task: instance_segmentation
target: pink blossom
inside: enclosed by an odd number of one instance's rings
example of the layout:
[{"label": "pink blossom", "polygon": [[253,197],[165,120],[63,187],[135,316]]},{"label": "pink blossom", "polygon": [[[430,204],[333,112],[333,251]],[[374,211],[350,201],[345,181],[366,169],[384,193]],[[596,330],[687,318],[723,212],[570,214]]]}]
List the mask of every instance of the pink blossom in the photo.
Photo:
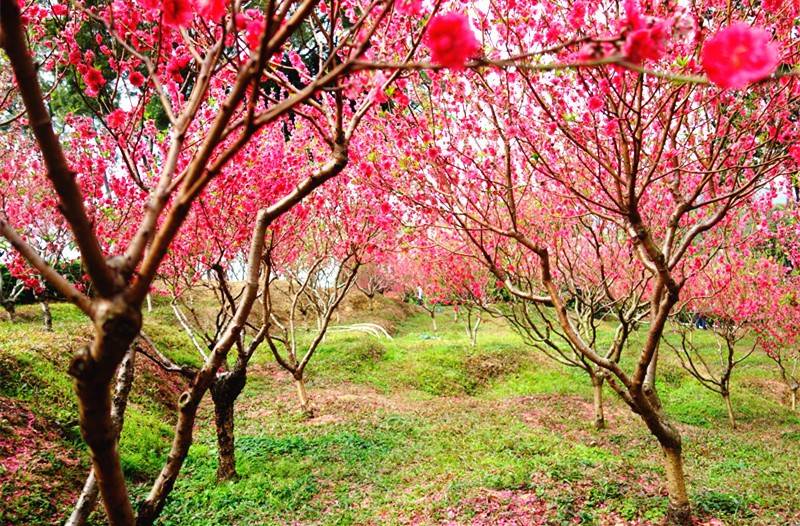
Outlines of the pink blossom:
[{"label": "pink blossom", "polygon": [[425,38],[426,44],[430,50],[433,62],[448,68],[463,68],[467,60],[479,52],[480,46],[471,29],[469,20],[465,15],[457,13],[448,13],[434,17],[429,24]]},{"label": "pink blossom", "polygon": [[597,111],[604,107],[604,102],[602,98],[598,96],[593,96],[588,99],[588,109],[593,112]]},{"label": "pink blossom", "polygon": [[645,20],[641,13],[638,0],[625,0],[624,7],[626,14],[626,22],[629,28],[633,30],[638,30],[645,27]]},{"label": "pink blossom", "polygon": [[163,0],[162,6],[163,12],[163,20],[166,25],[174,27],[180,27],[188,25],[191,21],[193,17],[192,5],[189,0]]},{"label": "pink blossom", "polygon": [[214,22],[218,22],[225,16],[227,9],[227,0],[198,0],[197,7],[198,5],[198,12],[201,16]]},{"label": "pink blossom", "polygon": [[775,71],[779,62],[779,51],[777,46],[772,40],[769,32],[760,28],[754,28],[743,22],[738,22],[720,31],[705,43],[701,55],[702,66],[711,82],[723,88],[740,89],[751,83],[767,77]]},{"label": "pink blossom", "polygon": [[585,1],[579,0],[573,3],[570,11],[568,17],[570,23],[575,29],[579,29],[584,23],[584,21],[587,11],[587,7]]},{"label": "pink blossom", "polygon": [[251,50],[257,50],[260,44],[265,25],[263,20],[257,19],[247,21],[246,30],[246,40]]},{"label": "pink blossom", "polygon": [[418,16],[422,14],[422,0],[398,0],[395,5],[398,13],[409,16]]},{"label": "pink blossom", "polygon": [[628,60],[634,63],[640,64],[647,60],[658,60],[663,56],[666,50],[666,41],[669,35],[669,24],[665,21],[661,21],[648,28],[635,29],[628,34],[623,49],[624,54]]},{"label": "pink blossom", "polygon": [[67,14],[68,10],[67,6],[62,4],[56,4],[52,6],[52,11],[54,15],[59,16],[63,16]]}]

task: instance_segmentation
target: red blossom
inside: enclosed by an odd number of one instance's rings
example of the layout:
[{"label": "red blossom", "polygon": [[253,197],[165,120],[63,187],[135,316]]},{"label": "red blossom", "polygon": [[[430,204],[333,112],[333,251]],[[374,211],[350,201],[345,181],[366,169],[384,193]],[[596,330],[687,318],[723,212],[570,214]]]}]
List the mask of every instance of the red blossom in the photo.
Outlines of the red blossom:
[{"label": "red blossom", "polygon": [[87,68],[83,78],[86,85],[86,94],[93,97],[97,95],[101,87],[107,82],[98,68]]},{"label": "red blossom", "polygon": [[588,107],[590,111],[595,112],[599,110],[604,107],[604,102],[602,98],[597,96],[593,96],[588,99]]},{"label": "red blossom", "polygon": [[420,16],[422,13],[422,0],[399,0],[396,4],[396,8],[398,13],[409,16]]},{"label": "red blossom", "polygon": [[120,109],[116,109],[107,116],[106,121],[109,127],[114,129],[122,127],[125,123],[127,115],[127,113]]},{"label": "red blossom", "polygon": [[789,155],[790,155],[795,162],[800,163],[800,144],[795,144],[791,146],[790,146],[788,150]]},{"label": "red blossom", "polygon": [[130,83],[135,87],[140,87],[144,84],[145,80],[144,76],[138,71],[134,71],[130,73],[129,78]]}]

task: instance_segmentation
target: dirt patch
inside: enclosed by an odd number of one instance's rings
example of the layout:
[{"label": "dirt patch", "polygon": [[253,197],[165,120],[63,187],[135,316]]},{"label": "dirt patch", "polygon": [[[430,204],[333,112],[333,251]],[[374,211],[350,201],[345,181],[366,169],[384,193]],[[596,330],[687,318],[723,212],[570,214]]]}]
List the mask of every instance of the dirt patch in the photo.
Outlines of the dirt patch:
[{"label": "dirt patch", "polygon": [[551,524],[552,512],[545,501],[538,496],[534,491],[526,490],[484,490],[477,496],[463,501],[456,506],[447,509],[444,513],[445,517],[437,523],[442,526],[459,526],[463,525],[478,526],[498,525],[517,526],[531,526]]},{"label": "dirt patch", "polygon": [[520,367],[522,362],[521,353],[510,351],[505,351],[501,353],[470,353],[466,358],[464,364],[464,368],[468,377],[473,379],[480,385],[488,384],[493,379],[516,372]]},{"label": "dirt patch", "polygon": [[748,378],[741,381],[740,385],[744,388],[757,390],[767,397],[777,402],[788,406],[790,402],[790,391],[787,385],[783,382],[777,379],[759,378]]}]

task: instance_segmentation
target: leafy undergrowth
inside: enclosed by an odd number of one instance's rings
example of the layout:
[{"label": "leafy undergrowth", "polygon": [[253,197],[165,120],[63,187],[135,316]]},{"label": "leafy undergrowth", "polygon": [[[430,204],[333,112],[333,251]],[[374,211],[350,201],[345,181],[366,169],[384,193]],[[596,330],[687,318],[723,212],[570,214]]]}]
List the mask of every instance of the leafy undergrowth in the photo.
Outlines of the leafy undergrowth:
[{"label": "leafy undergrowth", "polygon": [[[426,314],[409,315],[408,308],[380,299],[371,312],[353,299],[337,325],[369,319],[391,328],[392,340],[345,332],[329,335],[308,368],[308,389],[317,413],[311,420],[299,417],[292,382],[265,351],[257,356],[237,409],[237,480],[218,484],[215,480],[216,452],[210,406],[203,405],[191,454],[159,523],[165,525],[537,525],[655,525],[662,521],[667,503],[659,449],[640,421],[606,390],[608,430],[593,430],[590,383],[579,371],[561,369],[529,349],[503,323],[489,319],[479,334],[477,349],[471,349],[462,325],[447,310],[438,316],[439,329],[435,333]],[[660,395],[683,435],[691,499],[700,525],[784,525],[800,521],[800,458],[800,420],[782,405],[785,395],[766,359],[755,355],[734,377],[734,401],[740,429],[729,431],[723,401],[700,387],[679,368],[673,355],[661,356]],[[34,317],[17,325],[0,324],[0,394],[56,434],[60,454],[74,451],[76,477],[55,477],[65,482],[49,490],[27,481],[21,491],[52,503],[21,523],[49,524],[66,515],[87,461],[77,433],[71,384],[63,371],[82,324],[59,305],[55,334],[43,336]],[[174,413],[170,407],[182,388],[140,358],[137,381],[121,447],[134,497],[142,498],[165,457]],[[161,350],[179,361],[198,363],[190,342],[176,329],[167,306],[158,304],[144,325]],[[21,417],[5,427],[12,440],[23,440],[26,419]],[[34,442],[30,449],[46,453],[48,446]]]}]

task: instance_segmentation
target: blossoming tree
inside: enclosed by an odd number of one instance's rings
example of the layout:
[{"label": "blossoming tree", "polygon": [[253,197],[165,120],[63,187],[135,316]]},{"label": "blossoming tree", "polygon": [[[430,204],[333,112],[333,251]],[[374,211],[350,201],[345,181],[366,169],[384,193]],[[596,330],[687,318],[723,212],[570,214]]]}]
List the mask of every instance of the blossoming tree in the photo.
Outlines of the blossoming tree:
[{"label": "blossoming tree", "polygon": [[[574,73],[533,76],[526,70],[470,76],[470,81],[434,76],[418,94],[420,112],[407,112],[408,124],[422,130],[414,139],[425,146],[417,152],[401,139],[398,166],[407,172],[417,172],[416,186],[405,190],[415,202],[441,211],[444,224],[460,229],[500,279],[516,286],[507,288],[519,298],[550,309],[555,323],[583,358],[605,373],[609,385],[643,421],[663,450],[669,497],[668,523],[691,523],[684,473],[680,432],[668,419],[655,388],[659,343],[668,319],[687,284],[710,256],[699,248],[738,224],[740,208],[762,190],[796,170],[786,145],[797,129],[787,117],[800,92],[795,80],[750,86],[775,71],[780,55],[777,46],[763,30],[740,24],[729,25],[733,7],[704,12],[704,27],[724,28],[712,36],[696,31],[686,13],[670,10],[645,14],[630,0],[619,18],[590,16],[603,3],[591,3],[585,12],[567,14],[582,22],[593,20],[587,35],[610,31],[607,42],[593,42],[574,52],[585,60],[624,56],[634,71],[617,68],[581,69]],[[561,245],[572,242],[569,230],[554,238],[552,225],[582,219],[612,244],[625,239],[635,259],[633,276],[647,275],[640,301],[647,305],[647,335],[628,368],[600,351],[596,343],[582,335],[569,311],[569,290],[560,260]],[[670,61],[680,65],[688,74],[703,68],[720,89],[700,87],[648,69]],[[785,41],[791,42],[783,14],[759,14],[756,23],[774,23]],[[573,266],[597,265],[594,259],[572,261]],[[509,33],[509,46],[519,46],[516,33]],[[535,266],[517,266],[519,259],[535,262]],[[565,13],[553,7],[553,21]],[[727,90],[747,86],[747,92]]]},{"label": "blossoming tree", "polygon": [[[99,489],[110,524],[152,524],[172,488],[189,445],[196,407],[241,331],[256,298],[265,231],[269,224],[335,175],[347,164],[347,140],[371,105],[358,106],[345,125],[344,112],[348,76],[359,62],[376,56],[401,61],[417,47],[420,25],[408,18],[398,19],[376,3],[270,2],[259,8],[221,1],[202,2],[198,7],[185,0],[137,3],[125,2],[20,5],[14,0],[3,0],[0,38],[17,88],[4,98],[3,118],[12,124],[3,137],[33,133],[56,208],[69,227],[95,294],[90,298],[57,273],[27,240],[26,226],[0,218],[0,231],[27,263],[93,320],[95,341],[74,358],[70,371],[76,380],[82,435],[88,444]],[[135,515],[121,468],[112,418],[110,385],[116,370],[141,327],[143,302],[176,235],[185,222],[197,198],[246,146],[287,115],[302,119],[318,106],[324,89],[332,109],[331,159],[271,201],[263,203],[251,219],[254,233],[248,259],[247,286],[234,315],[188,391],[179,399],[180,413],[172,451],[149,496]],[[95,116],[91,126],[69,131],[70,141],[60,139],[46,103],[64,80],[67,95],[82,99],[79,109]],[[90,176],[73,157],[83,142],[98,134],[114,138],[110,162],[101,176],[108,183],[94,194],[87,185]],[[110,199],[127,212],[124,231],[108,232],[92,219],[98,211],[91,199]],[[131,181],[130,190],[117,188],[117,181]],[[49,34],[48,19],[59,29]],[[305,30],[319,38],[302,39]],[[382,28],[380,43],[372,37]]]},{"label": "blossoming tree", "polygon": [[[673,344],[665,336],[665,341],[676,352],[683,368],[706,388],[719,394],[724,401],[731,427],[736,429],[736,419],[731,398],[731,382],[735,369],[756,351],[760,343],[757,335],[781,316],[773,311],[786,308],[774,299],[781,296],[781,288],[788,270],[768,258],[747,257],[737,251],[728,249],[701,271],[697,277],[689,282],[685,291],[686,304],[679,311],[688,323],[674,325],[670,332],[676,333],[679,341]],[[713,341],[702,335],[711,333]]]}]

